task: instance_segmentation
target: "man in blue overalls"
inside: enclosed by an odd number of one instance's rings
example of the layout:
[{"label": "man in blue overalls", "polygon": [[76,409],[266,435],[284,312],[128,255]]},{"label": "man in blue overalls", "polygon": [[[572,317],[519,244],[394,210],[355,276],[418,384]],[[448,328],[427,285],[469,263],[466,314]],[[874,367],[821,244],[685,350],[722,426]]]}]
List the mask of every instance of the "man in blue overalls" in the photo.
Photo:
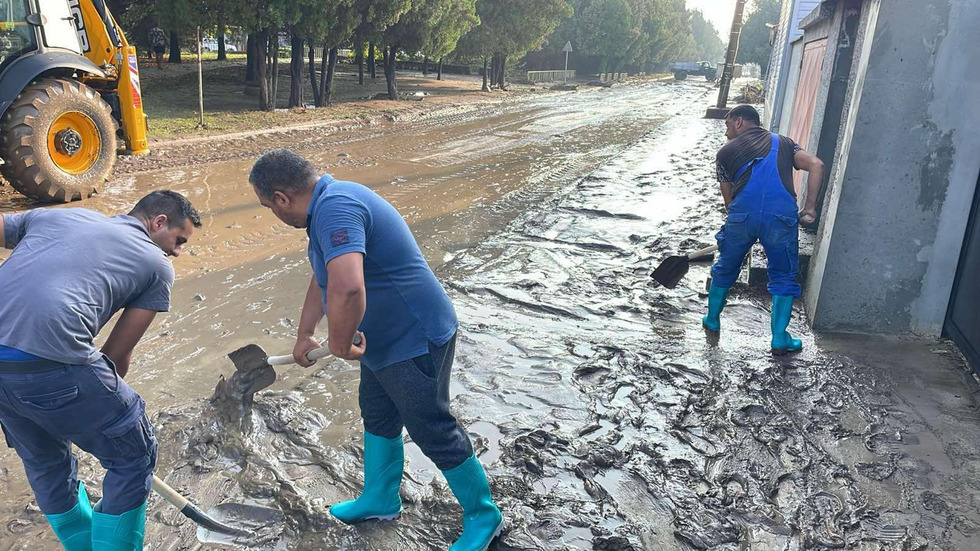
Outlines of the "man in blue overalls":
[{"label": "man in blue overalls", "polygon": [[[185,197],[172,191],[156,191],[141,199],[129,214],[110,217],[84,208],[42,209],[0,215],[0,244],[14,251],[0,267],[0,419],[6,443],[20,455],[37,503],[67,551],[142,551],[146,506],[158,448],[141,397],[122,379],[127,374],[133,350],[158,312],[168,311],[175,270],[166,256],[177,256],[201,220]],[[101,501],[93,508],[77,473],[72,444],[94,455],[106,469]],[[94,341],[98,333],[119,309],[121,314],[105,343],[97,349]]]},{"label": "man in blue overalls", "polygon": [[[769,291],[773,298],[771,314],[771,351],[777,355],[802,350],[802,341],[793,338],[787,330],[791,317],[794,299],[800,296],[801,290],[797,281],[798,261],[798,224],[810,224],[816,219],[816,201],[824,175],[824,166],[820,159],[804,151],[790,139],[761,129],[759,114],[752,106],[742,105],[731,110],[725,120],[729,142],[716,154],[717,173],[728,214],[726,223],[716,237],[719,247],[719,258],[711,270],[712,282],[709,292],[709,312],[703,319],[703,326],[714,333],[720,330],[720,315],[724,307],[729,289],[737,279],[746,254],[757,241],[761,241],[768,259]],[[792,177],[794,168],[809,172],[805,205],[799,211]]]},{"label": "man in blue overalls", "polygon": [[405,428],[419,448],[441,470],[463,510],[463,532],[450,551],[485,551],[502,529],[503,517],[493,500],[488,480],[468,437],[451,412],[449,390],[458,323],[452,304],[425,260],[407,224],[394,207],[366,186],[319,175],[310,162],[288,150],[278,149],[265,153],[254,165],[248,178],[261,204],[287,225],[306,229],[310,239],[308,254],[313,273],[305,298],[293,353],[298,364],[309,367],[308,352],[320,346],[313,336],[317,323],[327,314],[329,349],[335,357],[360,361],[359,405],[364,426],[364,488],[359,498],[331,506],[331,515],[345,523],[396,518],[402,510],[399,488],[403,473],[404,453],[402,432]]}]

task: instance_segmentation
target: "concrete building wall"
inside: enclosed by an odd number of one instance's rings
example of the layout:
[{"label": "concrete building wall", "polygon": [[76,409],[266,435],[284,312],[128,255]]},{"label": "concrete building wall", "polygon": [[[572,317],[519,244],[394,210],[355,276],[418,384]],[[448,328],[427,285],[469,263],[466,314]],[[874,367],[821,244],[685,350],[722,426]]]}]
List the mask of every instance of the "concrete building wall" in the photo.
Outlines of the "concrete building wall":
[{"label": "concrete building wall", "polygon": [[980,57],[975,30],[980,27],[980,2],[973,0],[868,0],[863,4],[850,86],[846,94],[840,134],[810,274],[806,303],[812,324],[818,329],[939,335],[943,326],[980,165]]},{"label": "concrete building wall", "polygon": [[790,42],[788,38],[790,30],[791,17],[794,13],[796,5],[799,0],[782,0],[780,18],[777,29],[767,73],[766,96],[762,121],[765,128],[772,128],[774,123],[778,122],[783,87],[786,79],[785,71]]},{"label": "concrete building wall", "polygon": [[785,91],[782,103],[781,115],[778,127],[771,130],[783,135],[788,135],[790,131],[796,95],[800,77],[800,73],[804,44],[802,38],[792,44],[790,52],[790,61],[787,68],[787,79]]}]

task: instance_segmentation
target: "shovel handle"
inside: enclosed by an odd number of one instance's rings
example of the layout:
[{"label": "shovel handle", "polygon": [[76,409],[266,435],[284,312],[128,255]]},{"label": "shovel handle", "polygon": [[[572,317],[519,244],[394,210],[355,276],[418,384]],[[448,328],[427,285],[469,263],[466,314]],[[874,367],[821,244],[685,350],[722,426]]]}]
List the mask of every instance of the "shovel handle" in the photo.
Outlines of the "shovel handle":
[{"label": "shovel handle", "polygon": [[691,260],[699,258],[707,255],[713,253],[718,250],[718,245],[716,244],[697,251],[695,251],[687,255],[688,259]]},{"label": "shovel handle", "polygon": [[151,486],[153,490],[165,500],[179,509],[183,509],[190,501],[164,482],[154,474]]},{"label": "shovel handle", "polygon": [[[321,346],[321,347],[314,349],[307,353],[307,359],[314,362],[324,358],[330,357],[329,347],[325,346]],[[290,355],[270,356],[267,361],[271,366],[284,365],[290,365],[295,363],[295,360],[291,354]],[[360,336],[356,333],[352,343],[358,346],[361,342]]]}]

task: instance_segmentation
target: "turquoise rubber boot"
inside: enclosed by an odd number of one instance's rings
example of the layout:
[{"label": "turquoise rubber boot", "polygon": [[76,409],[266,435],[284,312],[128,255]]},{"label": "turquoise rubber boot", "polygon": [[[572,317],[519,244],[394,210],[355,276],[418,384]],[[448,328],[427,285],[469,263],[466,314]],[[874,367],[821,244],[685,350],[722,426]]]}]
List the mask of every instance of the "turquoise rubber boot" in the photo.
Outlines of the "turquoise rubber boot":
[{"label": "turquoise rubber boot", "polygon": [[711,331],[716,332],[720,332],[720,315],[726,303],[729,288],[725,287],[719,287],[712,284],[709,289],[708,304],[708,314],[702,318],[703,327]]},{"label": "turquoise rubber boot", "polygon": [[92,520],[92,549],[99,551],[142,551],[143,549],[146,514],[146,501],[141,506],[120,515],[110,515],[94,510]]},{"label": "turquoise rubber boot", "polygon": [[74,507],[65,513],[45,515],[56,535],[64,547],[66,551],[92,551],[92,522],[93,510],[83,483],[79,481],[78,486],[78,501]]},{"label": "turquoise rubber boot", "polygon": [[802,342],[798,339],[793,338],[787,330],[792,314],[794,297],[790,296],[772,296],[771,326],[772,334],[771,349],[773,354],[781,355],[802,350]]},{"label": "turquoise rubber boot", "polygon": [[357,499],[336,504],[330,507],[330,513],[336,518],[344,523],[351,524],[371,519],[390,520],[398,517],[402,510],[402,506],[399,491],[404,465],[404,445],[402,436],[392,439],[387,439],[364,431],[364,489]]},{"label": "turquoise rubber boot", "polygon": [[503,527],[503,516],[493,500],[485,472],[475,454],[458,466],[443,473],[452,491],[463,509],[463,531],[461,537],[451,546],[450,551],[486,551],[493,539],[499,535]]}]

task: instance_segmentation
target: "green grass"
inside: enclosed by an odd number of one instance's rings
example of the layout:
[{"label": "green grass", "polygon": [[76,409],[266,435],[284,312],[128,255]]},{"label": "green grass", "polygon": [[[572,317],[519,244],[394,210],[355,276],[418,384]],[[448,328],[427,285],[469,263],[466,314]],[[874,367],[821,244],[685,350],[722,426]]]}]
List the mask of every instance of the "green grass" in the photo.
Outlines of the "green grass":
[{"label": "green grass", "polygon": [[[385,79],[380,73],[375,81],[366,77],[364,86],[358,85],[354,66],[341,66],[334,82],[333,106],[317,109],[286,109],[291,80],[289,73],[288,58],[280,59],[277,110],[270,112],[258,111],[257,87],[251,88],[252,95],[246,95],[244,54],[229,54],[229,60],[217,62],[215,53],[209,52],[212,59],[204,61],[204,107],[206,129],[198,128],[198,80],[196,56],[183,55],[183,63],[176,65],[166,64],[163,71],[157,69],[152,61],[141,59],[141,72],[144,96],[144,108],[148,117],[151,139],[166,139],[253,130],[325,120],[333,120],[357,117],[371,110],[362,103],[344,104],[356,100],[362,100],[386,91]],[[312,104],[314,95],[304,66],[304,103]],[[429,86],[436,82],[402,79],[402,89],[407,91],[417,84]],[[459,82],[442,81],[446,94],[459,93]],[[391,108],[391,103],[378,106]]]}]

